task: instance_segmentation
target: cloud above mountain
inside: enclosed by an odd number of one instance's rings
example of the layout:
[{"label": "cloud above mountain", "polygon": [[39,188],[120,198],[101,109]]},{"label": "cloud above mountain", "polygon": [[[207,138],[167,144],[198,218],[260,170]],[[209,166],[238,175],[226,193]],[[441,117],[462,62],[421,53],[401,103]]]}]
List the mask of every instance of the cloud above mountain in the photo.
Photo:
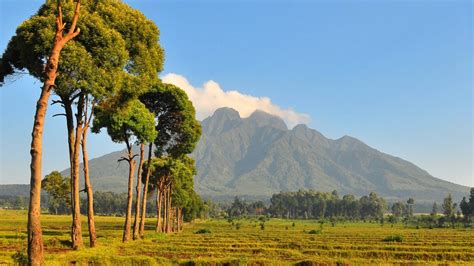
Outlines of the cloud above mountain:
[{"label": "cloud above mountain", "polygon": [[238,111],[242,117],[247,117],[257,110],[261,110],[274,115],[278,116],[284,120],[290,128],[298,124],[308,124],[310,121],[310,115],[299,113],[290,108],[283,108],[273,103],[269,97],[258,97],[241,93],[235,90],[224,91],[218,83],[212,80],[207,81],[200,87],[196,87],[190,84],[188,80],[184,76],[173,73],[168,73],[162,79],[164,83],[174,84],[184,90],[193,103],[196,109],[198,119],[202,120],[212,115],[216,109],[223,107],[229,107]]}]

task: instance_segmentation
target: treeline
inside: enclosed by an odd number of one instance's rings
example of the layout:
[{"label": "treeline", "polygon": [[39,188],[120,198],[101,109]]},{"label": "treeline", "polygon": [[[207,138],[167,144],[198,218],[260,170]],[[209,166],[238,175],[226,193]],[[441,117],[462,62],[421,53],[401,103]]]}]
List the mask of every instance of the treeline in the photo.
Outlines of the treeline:
[{"label": "treeline", "polygon": [[[429,215],[414,215],[415,199],[411,198],[404,202],[400,201],[388,205],[385,200],[374,192],[358,198],[352,195],[345,195],[341,198],[336,190],[330,193],[313,191],[283,192],[272,195],[269,206],[262,201],[248,202],[236,197],[230,206],[223,206],[226,217],[233,218],[263,215],[279,218],[292,219],[317,219],[321,220],[328,219],[335,221],[354,220],[377,221],[383,223],[387,222],[391,223],[402,222],[407,225],[411,224],[418,226],[422,225],[428,227],[451,225],[462,224],[468,226],[474,219],[474,188],[471,188],[469,198],[464,197],[459,204],[454,201],[449,193],[440,206],[435,202]],[[214,214],[220,215],[219,207],[211,206]]]},{"label": "treeline", "polygon": [[357,198],[352,195],[345,195],[341,198],[336,190],[330,193],[326,192],[320,192],[311,190],[307,191],[300,191],[296,192],[281,192],[273,195],[270,200],[270,205],[266,212],[273,217],[292,219],[321,219],[337,217],[341,217],[347,219],[377,219],[383,216],[387,205],[385,200],[374,192],[372,192],[368,195]]}]

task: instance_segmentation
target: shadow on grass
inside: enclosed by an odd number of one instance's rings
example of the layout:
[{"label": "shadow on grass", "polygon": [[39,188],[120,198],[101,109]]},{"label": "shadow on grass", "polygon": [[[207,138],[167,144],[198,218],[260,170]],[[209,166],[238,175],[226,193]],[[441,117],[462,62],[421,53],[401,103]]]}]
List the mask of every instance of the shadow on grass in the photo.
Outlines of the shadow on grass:
[{"label": "shadow on grass", "polygon": [[44,230],[43,233],[43,235],[48,236],[60,236],[64,235],[64,232],[54,231],[48,230]]}]

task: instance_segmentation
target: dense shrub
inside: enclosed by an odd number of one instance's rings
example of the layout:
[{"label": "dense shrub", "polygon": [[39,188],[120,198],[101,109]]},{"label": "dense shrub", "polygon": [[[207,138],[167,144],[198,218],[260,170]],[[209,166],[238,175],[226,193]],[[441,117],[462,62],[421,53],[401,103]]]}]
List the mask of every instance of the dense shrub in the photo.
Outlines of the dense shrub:
[{"label": "dense shrub", "polygon": [[203,229],[199,229],[199,230],[194,233],[196,234],[210,234],[212,233],[210,229],[204,228]]},{"label": "dense shrub", "polygon": [[321,234],[322,232],[322,231],[318,229],[319,230],[312,229],[314,230],[311,230],[307,233],[310,234]]}]

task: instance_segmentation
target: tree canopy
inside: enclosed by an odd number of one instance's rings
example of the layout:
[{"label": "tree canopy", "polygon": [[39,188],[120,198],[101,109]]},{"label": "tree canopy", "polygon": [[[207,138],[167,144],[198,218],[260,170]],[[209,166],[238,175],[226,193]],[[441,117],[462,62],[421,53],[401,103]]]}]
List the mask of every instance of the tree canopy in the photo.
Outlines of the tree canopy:
[{"label": "tree canopy", "polygon": [[117,106],[103,105],[97,106],[95,110],[95,118],[93,122],[92,132],[100,133],[101,128],[106,128],[109,135],[114,142],[128,142],[133,137],[135,137],[139,143],[152,142],[156,136],[156,131],[154,125],[154,117],[148,110],[143,103],[136,99],[127,102],[118,108],[114,108]]},{"label": "tree canopy", "polygon": [[[107,0],[100,1],[90,0],[82,0],[81,18],[77,24],[82,33],[72,42],[67,43],[63,52],[55,91],[59,94],[71,94],[77,90],[86,90],[99,97],[115,86],[117,81],[121,81],[119,73],[124,70],[133,76],[140,76],[145,80],[157,80],[157,74],[162,70],[164,58],[164,51],[159,45],[159,30],[153,22],[145,17],[142,13],[119,1]],[[51,42],[55,33],[55,23],[57,8],[56,1],[50,0],[43,4],[37,13],[18,27],[15,35],[10,41],[1,59],[0,66],[0,84],[3,84],[5,77],[14,73],[27,71],[31,75],[40,80],[44,80],[44,65],[52,46]],[[65,24],[71,22],[74,10],[74,1],[63,1],[62,6]],[[137,88],[128,88],[134,90]]]},{"label": "tree canopy", "polygon": [[159,133],[154,142],[155,146],[155,155],[159,157],[165,155],[169,155],[173,157],[177,157],[190,153],[194,150],[195,146],[201,135],[201,128],[200,124],[195,117],[195,110],[186,93],[179,88],[171,84],[157,83],[152,86],[148,92],[140,96],[140,99],[155,116],[156,130]]}]

